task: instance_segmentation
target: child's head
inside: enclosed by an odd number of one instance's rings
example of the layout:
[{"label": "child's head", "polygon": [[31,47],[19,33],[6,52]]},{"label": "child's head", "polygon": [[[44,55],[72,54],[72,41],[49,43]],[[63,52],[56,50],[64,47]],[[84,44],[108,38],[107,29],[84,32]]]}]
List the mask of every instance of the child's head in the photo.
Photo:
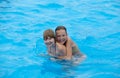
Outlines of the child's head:
[{"label": "child's head", "polygon": [[49,46],[53,44],[55,44],[55,38],[54,31],[52,29],[48,29],[44,31],[43,35],[44,41],[47,46]]},{"label": "child's head", "polygon": [[58,26],[55,30],[57,43],[58,42],[61,44],[65,44],[65,43],[67,40],[67,29],[63,26]]},{"label": "child's head", "polygon": [[43,37],[45,41],[48,37],[52,38],[55,38],[55,35],[53,30],[52,29],[48,29],[44,31],[43,36]]}]

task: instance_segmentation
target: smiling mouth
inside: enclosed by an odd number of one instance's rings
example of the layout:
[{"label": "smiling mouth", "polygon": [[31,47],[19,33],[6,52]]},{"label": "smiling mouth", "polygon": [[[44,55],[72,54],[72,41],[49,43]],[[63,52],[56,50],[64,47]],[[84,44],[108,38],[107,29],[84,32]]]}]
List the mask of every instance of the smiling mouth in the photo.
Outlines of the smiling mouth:
[{"label": "smiling mouth", "polygon": [[51,45],[53,43],[51,42],[48,44]]},{"label": "smiling mouth", "polygon": [[60,43],[63,44],[64,44],[65,40],[61,40]]},{"label": "smiling mouth", "polygon": [[51,42],[45,44],[50,45],[53,43]]}]

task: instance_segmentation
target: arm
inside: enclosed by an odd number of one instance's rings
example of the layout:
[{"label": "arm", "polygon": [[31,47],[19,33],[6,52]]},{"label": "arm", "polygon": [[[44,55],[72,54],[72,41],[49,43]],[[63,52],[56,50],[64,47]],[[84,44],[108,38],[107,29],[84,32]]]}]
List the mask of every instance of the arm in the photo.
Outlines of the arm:
[{"label": "arm", "polygon": [[48,55],[53,56],[54,56],[53,52],[50,52],[48,49]]},{"label": "arm", "polygon": [[74,57],[78,57],[82,60],[86,58],[86,55],[81,52],[76,44],[70,39],[71,40],[72,52],[73,57],[76,56]]},{"label": "arm", "polygon": [[58,43],[56,43],[56,57],[59,59],[64,59],[64,58],[66,54],[66,50],[65,46]]},{"label": "arm", "polygon": [[66,54],[65,59],[70,60],[72,59],[72,49],[71,45],[71,41],[68,37],[66,44]]}]

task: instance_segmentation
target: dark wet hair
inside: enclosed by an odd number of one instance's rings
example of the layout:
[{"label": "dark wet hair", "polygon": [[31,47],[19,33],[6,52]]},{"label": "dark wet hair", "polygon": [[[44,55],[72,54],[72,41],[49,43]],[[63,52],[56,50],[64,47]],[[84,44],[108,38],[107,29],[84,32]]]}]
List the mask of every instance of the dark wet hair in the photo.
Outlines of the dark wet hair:
[{"label": "dark wet hair", "polygon": [[52,29],[48,29],[44,31],[43,36],[43,37],[45,41],[48,37],[52,38],[55,38],[55,35],[53,30]]},{"label": "dark wet hair", "polygon": [[65,31],[67,35],[67,30],[65,26],[57,26],[55,30],[56,33],[57,30],[61,30],[61,29],[65,30]]}]

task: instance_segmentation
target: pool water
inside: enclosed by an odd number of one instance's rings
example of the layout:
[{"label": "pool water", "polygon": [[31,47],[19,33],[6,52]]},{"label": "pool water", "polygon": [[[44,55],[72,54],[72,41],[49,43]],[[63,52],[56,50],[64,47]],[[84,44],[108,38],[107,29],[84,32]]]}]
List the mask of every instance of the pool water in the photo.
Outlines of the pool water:
[{"label": "pool water", "polygon": [[[120,78],[120,1],[118,0],[93,0],[95,1],[89,0],[37,0],[0,0],[0,78]],[[77,44],[81,51],[82,52],[87,55],[87,56],[86,60],[77,65],[72,65],[64,61],[62,62],[55,61],[51,61],[47,55],[46,54],[46,47],[43,40],[43,31],[49,28],[53,29],[53,30],[59,25],[63,25],[67,27],[69,37]]]}]

